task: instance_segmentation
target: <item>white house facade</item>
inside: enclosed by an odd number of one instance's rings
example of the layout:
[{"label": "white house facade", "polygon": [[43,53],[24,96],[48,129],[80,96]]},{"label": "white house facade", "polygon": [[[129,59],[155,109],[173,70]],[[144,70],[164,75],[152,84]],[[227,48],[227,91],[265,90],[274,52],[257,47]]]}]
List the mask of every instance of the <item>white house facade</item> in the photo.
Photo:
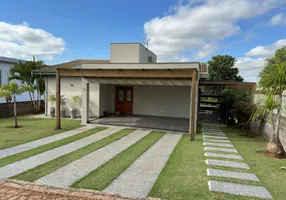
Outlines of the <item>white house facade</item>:
[{"label": "white house facade", "polygon": [[[194,132],[196,129],[196,124],[198,108],[198,84],[200,79],[207,78],[207,65],[197,62],[187,62],[182,63],[178,62],[158,63],[156,55],[146,47],[139,43],[111,43],[110,48],[110,60],[78,60],[53,66],[40,70],[33,71],[36,73],[44,74],[46,82],[46,112],[47,116],[50,105],[48,98],[49,95],[63,95],[67,101],[67,104],[63,106],[68,116],[70,115],[71,100],[73,96],[77,95],[81,97],[81,102],[76,105],[77,109],[77,115],[82,117],[82,123],[89,123],[91,118],[98,118],[114,114],[121,115],[135,115],[154,116],[189,119],[190,123],[189,132]],[[57,102],[60,106],[59,98]],[[58,107],[57,111],[61,110]],[[58,118],[60,119],[58,111]]]}]

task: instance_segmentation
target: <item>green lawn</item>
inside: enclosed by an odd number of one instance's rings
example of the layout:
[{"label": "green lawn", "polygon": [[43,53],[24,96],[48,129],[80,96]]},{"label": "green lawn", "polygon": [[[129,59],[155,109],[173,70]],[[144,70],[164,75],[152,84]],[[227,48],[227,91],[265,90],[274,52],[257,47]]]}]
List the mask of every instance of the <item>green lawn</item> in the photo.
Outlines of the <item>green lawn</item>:
[{"label": "green lawn", "polygon": [[80,127],[80,120],[62,120],[62,129],[58,130],[54,130],[55,126],[55,119],[40,119],[24,117],[18,117],[18,121],[19,125],[24,127],[15,129],[10,127],[13,126],[14,120],[13,118],[0,119],[0,149],[2,149],[21,144],[49,136],[59,133],[74,129]]},{"label": "green lawn", "polygon": [[17,175],[13,177],[11,177],[11,179],[15,179],[29,181],[34,181],[60,168],[76,160],[81,158],[86,155],[95,151],[127,135],[134,131],[136,129],[124,129],[120,131],[98,141],[67,154],[45,163],[27,171]]},{"label": "green lawn", "polygon": [[[202,135],[198,134],[195,141],[191,142],[189,136],[183,136],[170,157],[170,158],[150,192],[149,196],[167,199],[237,199],[241,200],[252,199],[259,199],[257,198],[253,198],[230,195],[221,193],[209,192],[207,183],[209,179],[206,174],[207,165],[205,164],[205,160],[203,146]],[[285,186],[286,172],[279,167],[286,166],[286,160],[280,160],[266,157],[257,153],[257,151],[261,151],[265,148],[266,142],[262,137],[250,138],[239,136],[243,131],[225,128],[223,129],[235,147],[237,149],[251,169],[249,172],[256,174],[261,181],[261,183],[257,183],[249,181],[242,181],[227,179],[211,178],[214,180],[225,180],[237,183],[245,183],[253,185],[265,185],[275,199],[285,199],[286,193]],[[213,168],[224,169],[219,167],[211,167]]]},{"label": "green lawn", "polygon": [[83,178],[73,184],[72,187],[81,188],[100,190],[104,189],[116,178],[126,169],[139,157],[149,148],[161,138],[164,134],[164,132],[153,131],[149,134],[133,145],[127,149],[116,156],[112,159]]},{"label": "green lawn", "polygon": [[0,167],[4,166],[22,159],[27,158],[34,155],[59,147],[72,142],[76,141],[85,137],[87,137],[96,133],[104,130],[108,128],[104,127],[101,127],[99,126],[95,128],[78,134],[62,139],[45,145],[34,148],[30,150],[19,153],[0,159]]}]

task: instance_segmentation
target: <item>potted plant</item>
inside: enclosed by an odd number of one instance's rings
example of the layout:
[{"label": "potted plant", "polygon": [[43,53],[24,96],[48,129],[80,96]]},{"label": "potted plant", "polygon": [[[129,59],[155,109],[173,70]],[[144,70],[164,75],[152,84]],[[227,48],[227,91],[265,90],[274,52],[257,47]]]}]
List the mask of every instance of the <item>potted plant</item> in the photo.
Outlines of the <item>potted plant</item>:
[{"label": "potted plant", "polygon": [[77,112],[76,107],[76,106],[80,101],[80,96],[76,95],[77,96],[72,96],[71,99],[71,103],[72,107],[70,109],[71,117],[72,119],[76,118],[76,112],[77,114],[76,110]]},{"label": "potted plant", "polygon": [[50,118],[51,116],[52,118],[55,117],[55,109],[54,105],[56,101],[56,96],[54,95],[49,95],[48,100],[51,104],[50,108],[49,109]]},{"label": "potted plant", "polygon": [[67,101],[64,96],[65,95],[61,95],[61,117],[64,118],[66,117],[66,115],[64,107],[66,105]]}]

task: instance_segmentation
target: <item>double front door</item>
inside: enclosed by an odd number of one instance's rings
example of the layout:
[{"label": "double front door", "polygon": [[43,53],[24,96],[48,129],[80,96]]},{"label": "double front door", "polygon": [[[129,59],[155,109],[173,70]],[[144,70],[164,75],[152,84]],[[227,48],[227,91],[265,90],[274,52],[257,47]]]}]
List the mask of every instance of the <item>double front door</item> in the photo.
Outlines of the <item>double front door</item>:
[{"label": "double front door", "polygon": [[116,86],[116,98],[115,105],[116,111],[119,111],[120,113],[120,115],[132,115],[133,113],[133,87],[121,86]]}]

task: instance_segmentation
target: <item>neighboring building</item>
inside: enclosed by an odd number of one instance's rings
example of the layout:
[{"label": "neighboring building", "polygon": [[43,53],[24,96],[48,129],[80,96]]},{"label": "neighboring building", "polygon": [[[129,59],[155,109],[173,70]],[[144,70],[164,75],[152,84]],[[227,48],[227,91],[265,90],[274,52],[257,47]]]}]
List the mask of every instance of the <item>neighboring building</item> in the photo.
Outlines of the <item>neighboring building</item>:
[{"label": "neighboring building", "polygon": [[[1,57],[0,55],[0,86],[2,86],[4,84],[8,84],[9,81],[8,80],[10,70],[14,65],[15,64],[19,61],[23,61],[24,60],[13,59],[15,58]],[[26,101],[30,101],[29,95],[27,92],[22,94],[18,96],[17,97],[17,101],[20,102]],[[6,102],[4,98],[0,98],[0,103],[2,103]],[[15,81],[19,84],[21,84],[21,82],[19,81]]]},{"label": "neighboring building", "polygon": [[[196,62],[170,62],[158,63],[156,55],[140,43],[111,43],[110,48],[110,60],[77,60],[48,67],[33,72],[42,74],[46,76],[46,98],[51,95],[55,95],[58,86],[60,86],[61,95],[64,95],[68,102],[64,107],[68,116],[70,115],[69,110],[71,106],[71,97],[77,95],[81,96],[81,104],[77,105],[78,110],[82,109],[82,123],[88,123],[91,117],[101,118],[105,113],[119,113],[123,115],[142,115],[181,118],[189,119],[190,123],[189,131],[195,131],[198,109],[198,84],[200,79],[204,79],[208,77],[207,64]],[[56,85],[56,74],[58,73],[60,84]],[[46,99],[46,114],[48,114],[49,103]],[[79,111],[77,115],[81,115]]]}]

